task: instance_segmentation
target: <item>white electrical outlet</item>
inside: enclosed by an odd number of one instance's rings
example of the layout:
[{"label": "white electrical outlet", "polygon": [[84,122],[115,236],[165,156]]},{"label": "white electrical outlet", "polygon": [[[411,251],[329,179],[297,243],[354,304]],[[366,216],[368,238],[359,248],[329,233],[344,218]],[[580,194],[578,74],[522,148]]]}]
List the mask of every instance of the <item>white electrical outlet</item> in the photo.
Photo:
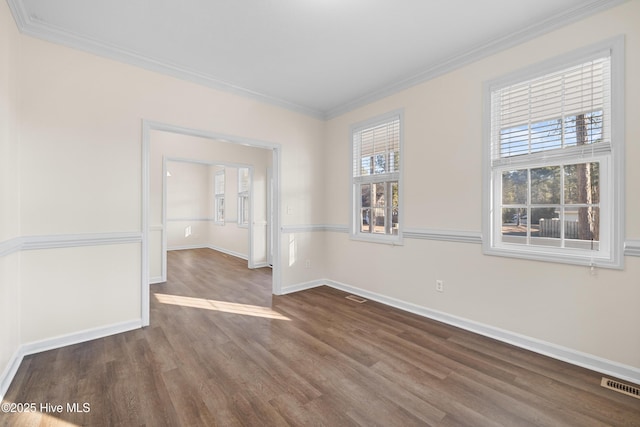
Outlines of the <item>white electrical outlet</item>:
[{"label": "white electrical outlet", "polygon": [[310,268],[311,266],[311,262],[308,258],[305,263],[305,268]]},{"label": "white electrical outlet", "polygon": [[441,280],[436,280],[436,291],[440,292],[444,292],[444,282]]}]

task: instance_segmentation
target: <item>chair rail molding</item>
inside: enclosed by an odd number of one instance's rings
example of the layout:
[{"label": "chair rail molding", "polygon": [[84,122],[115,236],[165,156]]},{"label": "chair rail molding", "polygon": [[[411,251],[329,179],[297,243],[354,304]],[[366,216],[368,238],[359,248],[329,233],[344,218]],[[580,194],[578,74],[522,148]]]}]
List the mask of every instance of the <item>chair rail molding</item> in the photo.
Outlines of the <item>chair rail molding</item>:
[{"label": "chair rail molding", "polygon": [[34,235],[17,237],[1,242],[0,243],[0,257],[9,255],[16,252],[31,250],[50,249],[107,245],[138,243],[142,242],[142,232],[109,232],[107,233],[60,234],[52,235]]},{"label": "chair rail molding", "polygon": [[632,240],[630,239],[625,241],[624,250],[624,255],[627,256],[636,256],[636,257],[640,256],[640,240],[634,239],[636,240]]}]

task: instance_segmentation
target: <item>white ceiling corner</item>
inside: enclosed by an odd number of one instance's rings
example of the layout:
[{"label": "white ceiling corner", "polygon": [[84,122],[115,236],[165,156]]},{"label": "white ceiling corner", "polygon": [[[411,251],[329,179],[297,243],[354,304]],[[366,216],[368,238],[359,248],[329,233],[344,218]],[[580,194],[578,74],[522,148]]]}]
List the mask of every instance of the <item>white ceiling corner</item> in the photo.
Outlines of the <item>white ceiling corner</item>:
[{"label": "white ceiling corner", "polygon": [[450,0],[281,0],[272,3],[261,0],[109,0],[7,0],[18,28],[26,34],[211,87],[232,92],[322,119],[331,118],[474,61],[627,0]]}]

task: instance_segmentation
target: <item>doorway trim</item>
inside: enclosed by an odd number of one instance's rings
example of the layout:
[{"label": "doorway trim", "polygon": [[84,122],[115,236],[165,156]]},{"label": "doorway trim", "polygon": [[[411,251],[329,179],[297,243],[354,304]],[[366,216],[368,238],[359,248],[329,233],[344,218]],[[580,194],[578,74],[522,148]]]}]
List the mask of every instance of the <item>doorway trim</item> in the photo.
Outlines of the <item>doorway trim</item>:
[{"label": "doorway trim", "polygon": [[214,132],[184,127],[142,119],[142,175],[141,179],[142,185],[141,219],[142,233],[141,256],[141,308],[142,326],[148,326],[150,322],[150,293],[149,260],[150,168],[151,130],[197,137],[257,148],[272,150],[273,207],[273,220],[269,227],[273,237],[272,266],[272,293],[278,296],[281,292],[280,247],[281,227],[281,222],[279,206],[280,194],[280,164],[281,148],[280,144],[246,138],[238,136],[222,134]]}]

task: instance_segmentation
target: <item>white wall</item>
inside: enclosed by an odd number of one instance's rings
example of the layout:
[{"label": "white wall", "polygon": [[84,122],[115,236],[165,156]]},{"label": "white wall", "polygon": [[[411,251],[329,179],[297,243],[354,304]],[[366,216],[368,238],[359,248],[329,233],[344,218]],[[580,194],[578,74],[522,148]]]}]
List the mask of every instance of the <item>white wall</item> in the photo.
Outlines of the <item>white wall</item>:
[{"label": "white wall", "polygon": [[[501,330],[524,336],[640,369],[640,258],[627,256],[625,271],[599,269],[592,276],[588,268],[484,256],[480,244],[447,242],[406,238],[404,246],[396,247],[351,241],[346,233],[327,233],[327,277],[337,282]],[[482,82],[576,49],[621,34],[626,35],[626,131],[627,239],[640,238],[640,169],[633,166],[640,161],[640,96],[640,2],[633,1],[578,22],[358,109],[328,122],[325,151],[332,154],[332,173],[326,175],[326,222],[343,226],[349,223],[349,125],[398,108],[405,111],[404,166],[405,228],[442,231],[457,230],[478,234],[481,230],[482,174]],[[435,292],[435,279],[444,280],[445,293]]]},{"label": "white wall", "polygon": [[18,74],[16,68],[18,51],[17,46],[18,34],[5,2],[0,2],[0,397],[8,386],[7,378],[11,364],[20,342],[20,306],[19,302],[20,290],[20,254],[16,249],[16,238],[20,235],[19,198],[19,147],[17,141],[17,90]]},{"label": "white wall", "polygon": [[[166,161],[167,171],[171,174],[166,176],[166,206],[167,246],[169,250],[181,248],[198,247],[206,247],[208,243],[209,227],[213,217],[213,198],[212,173],[213,167],[209,165],[189,162]],[[186,232],[188,227],[190,233]]]}]

